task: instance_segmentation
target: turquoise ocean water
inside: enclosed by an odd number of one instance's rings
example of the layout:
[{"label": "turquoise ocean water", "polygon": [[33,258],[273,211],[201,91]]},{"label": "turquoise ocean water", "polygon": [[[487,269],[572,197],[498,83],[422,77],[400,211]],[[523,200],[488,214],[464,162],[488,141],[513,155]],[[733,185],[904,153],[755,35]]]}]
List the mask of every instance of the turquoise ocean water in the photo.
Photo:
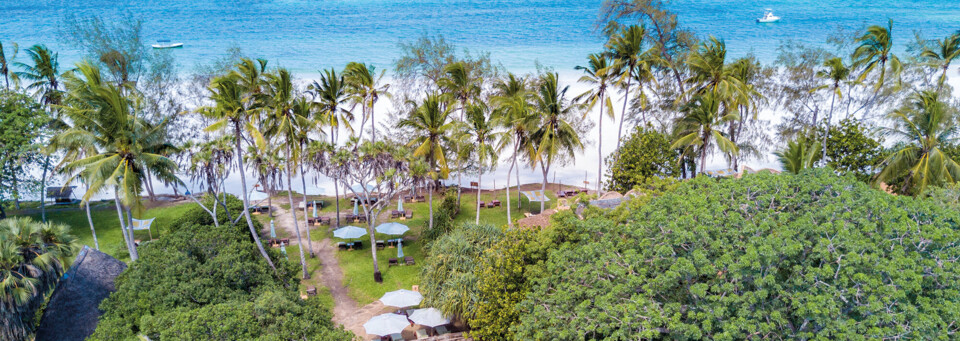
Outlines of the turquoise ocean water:
[{"label": "turquoise ocean water", "polygon": [[[176,0],[0,0],[0,42],[15,41],[22,46],[43,43],[60,51],[62,63],[68,65],[82,58],[80,53],[65,41],[58,28],[63,17],[69,14],[80,16],[100,15],[109,20],[130,15],[145,19],[144,33],[147,40],[168,39],[185,43],[185,48],[174,52],[186,71],[195,64],[212,60],[232,46],[239,46],[248,55],[266,58],[299,73],[314,73],[320,68],[339,67],[350,61],[363,61],[387,68],[399,55],[398,42],[412,40],[424,33],[433,34],[442,33],[450,42],[473,51],[487,51],[510,71],[532,71],[536,61],[563,72],[582,62],[587,54],[600,50],[603,40],[594,29],[601,0]],[[670,4],[683,25],[703,35],[714,35],[725,39],[732,55],[754,54],[766,61],[772,60],[781,41],[791,39],[819,45],[839,27],[854,29],[893,18],[897,42],[903,44],[918,30],[928,37],[939,37],[960,28],[960,5],[957,1],[861,0],[848,1],[802,0],[678,0]],[[784,19],[778,24],[758,24],[753,21],[762,14],[766,7]]]}]

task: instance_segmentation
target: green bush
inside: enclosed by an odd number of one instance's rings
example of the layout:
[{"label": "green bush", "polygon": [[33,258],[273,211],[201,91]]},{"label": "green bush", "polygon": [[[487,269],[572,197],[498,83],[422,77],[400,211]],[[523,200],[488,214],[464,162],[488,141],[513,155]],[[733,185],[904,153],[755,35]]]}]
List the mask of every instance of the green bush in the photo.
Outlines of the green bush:
[{"label": "green bush", "polygon": [[672,143],[669,137],[653,130],[637,127],[631,135],[623,143],[618,150],[606,158],[608,180],[605,186],[606,190],[624,193],[645,182],[650,178],[667,177],[678,177],[682,172],[678,161],[680,154],[675,150],[670,148]]},{"label": "green bush", "polygon": [[421,282],[420,287],[424,297],[423,306],[435,307],[445,313],[465,319],[470,319],[475,315],[476,303],[475,299],[478,294],[478,274],[476,270],[483,252],[501,238],[503,233],[499,228],[489,225],[480,225],[464,224],[443,235],[429,245],[430,256],[425,259],[421,269]]},{"label": "green bush", "polygon": [[[210,226],[214,225],[214,219],[208,212],[198,205],[194,204],[187,204],[191,206],[181,215],[175,219],[171,224],[170,231],[174,233],[184,226]],[[225,201],[228,209],[229,207],[229,216],[221,204],[215,205],[217,209],[217,219],[221,225],[233,225],[229,218],[236,220],[243,211],[243,202],[235,196],[228,194]],[[240,218],[235,227],[236,233],[247,236],[252,239],[249,235],[249,229],[244,219]],[[205,195],[201,201],[207,208],[212,210],[214,206],[214,199],[209,195]],[[262,225],[257,219],[253,219],[254,225],[257,231],[262,230]],[[221,195],[221,203],[223,199]]]},{"label": "green bush", "polygon": [[838,177],[828,170],[818,169],[795,175],[756,174],[739,179],[719,180],[697,177],[639,207],[625,225],[600,216],[577,222],[577,230],[593,238],[559,245],[550,255],[544,271],[518,309],[525,312],[512,330],[520,340],[614,339],[741,340],[750,338],[848,340],[883,339],[952,339],[960,313],[960,277],[956,261],[960,258],[960,213],[930,200],[888,195],[850,177]]},{"label": "green bush", "polygon": [[[827,164],[841,175],[852,174],[862,181],[867,183],[881,169],[881,165],[887,153],[882,146],[883,139],[874,137],[865,123],[851,120],[843,120],[837,125],[832,126],[827,141]],[[818,129],[817,136],[823,136],[824,126]]]},{"label": "green bush", "polygon": [[456,201],[456,190],[448,190],[439,205],[435,202],[434,211],[434,222],[433,229],[429,228],[429,220],[425,221],[420,238],[426,246],[433,241],[450,232],[454,227],[454,220],[459,211],[459,207]]},{"label": "green bush", "polygon": [[[154,340],[171,339],[197,339],[186,335],[206,335],[200,339],[235,339],[227,335],[254,335],[266,339],[350,339],[349,334],[333,328],[328,310],[313,304],[308,304],[299,300],[296,264],[284,260],[276,250],[268,250],[277,268],[276,273],[269,267],[247,235],[240,235],[233,226],[179,225],[175,232],[140,247],[140,260],[133,263],[116,281],[117,291],[101,303],[100,308],[104,311],[92,340],[116,340],[133,339],[140,334]],[[270,301],[285,302],[283,310],[270,303],[257,299],[268,296]],[[323,338],[319,335],[334,336],[330,338]]]}]

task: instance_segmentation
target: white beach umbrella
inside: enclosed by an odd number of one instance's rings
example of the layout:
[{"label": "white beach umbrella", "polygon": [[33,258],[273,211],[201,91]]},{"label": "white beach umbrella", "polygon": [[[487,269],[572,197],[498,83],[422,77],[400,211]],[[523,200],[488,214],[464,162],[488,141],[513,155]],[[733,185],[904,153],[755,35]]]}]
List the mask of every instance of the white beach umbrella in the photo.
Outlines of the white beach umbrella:
[{"label": "white beach umbrella", "polygon": [[398,240],[397,246],[398,252],[398,259],[402,259],[404,256],[402,246],[402,240]]},{"label": "white beach umbrella", "polygon": [[419,292],[403,289],[387,292],[379,299],[384,305],[402,308],[419,305],[418,304],[422,301],[423,297]]},{"label": "white beach umbrella", "polygon": [[397,210],[402,212],[403,211],[404,211],[403,205],[403,201],[401,197],[399,201],[398,199],[398,208]]},{"label": "white beach umbrella", "polygon": [[451,323],[450,319],[445,317],[440,311],[434,308],[428,308],[424,309],[415,309],[412,314],[410,314],[408,318],[416,324],[430,327],[434,327]]},{"label": "white beach umbrella", "polygon": [[405,316],[391,313],[387,313],[376,316],[372,318],[367,322],[363,324],[366,333],[370,334],[383,336],[402,332],[410,323]]},{"label": "white beach umbrella", "polygon": [[359,201],[354,201],[354,204],[353,215],[359,215],[359,209],[358,205]]},{"label": "white beach umbrella", "polygon": [[346,226],[333,231],[334,237],[344,239],[352,239],[359,238],[367,234],[366,230],[362,228],[353,226]]},{"label": "white beach umbrella", "polygon": [[277,238],[277,234],[275,229],[275,225],[273,220],[271,220],[270,223],[270,234],[269,234],[271,238]]},{"label": "white beach umbrella", "polygon": [[391,235],[401,235],[409,231],[409,228],[405,225],[399,223],[393,222],[389,222],[380,225],[376,227],[376,231],[379,233]]}]

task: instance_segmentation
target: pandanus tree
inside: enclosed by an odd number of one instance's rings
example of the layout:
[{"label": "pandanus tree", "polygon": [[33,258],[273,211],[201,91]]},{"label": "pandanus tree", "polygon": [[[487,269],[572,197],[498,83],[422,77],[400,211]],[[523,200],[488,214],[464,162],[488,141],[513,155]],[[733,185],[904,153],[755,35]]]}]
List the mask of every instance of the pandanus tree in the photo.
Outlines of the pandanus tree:
[{"label": "pandanus tree", "polygon": [[[219,226],[219,220],[217,214],[217,205],[221,205],[224,210],[228,222],[233,222],[232,216],[226,204],[226,194],[223,190],[223,184],[235,156],[233,148],[233,135],[224,135],[205,142],[186,146],[185,148],[189,154],[187,171],[191,174],[191,181],[199,183],[206,187],[206,191],[213,200],[213,207],[208,208],[201,202],[192,196],[188,196],[210,214],[213,219],[215,226]],[[224,196],[222,201],[219,196],[222,191]]]},{"label": "pandanus tree", "polygon": [[[43,45],[34,45],[25,51],[31,62],[30,64],[18,62],[14,64],[23,70],[15,73],[18,80],[27,82],[25,89],[29,91],[34,91],[36,97],[52,112],[56,112],[53,108],[61,102],[62,93],[60,87],[60,72],[59,68],[58,55]],[[50,156],[45,154],[42,166],[41,188],[45,191],[47,177],[50,164]],[[41,219],[46,222],[45,196],[41,195]],[[55,129],[59,120],[58,115],[52,115],[51,127]]]},{"label": "pandanus tree", "polygon": [[29,218],[11,217],[0,221],[0,340],[29,340],[35,327],[34,323],[37,312],[66,270],[66,266],[80,249],[81,245],[76,237],[70,234],[69,226],[35,222]]},{"label": "pandanus tree", "polygon": [[677,122],[675,126],[677,139],[670,148],[684,149],[686,154],[694,150],[689,147],[696,147],[695,152],[699,154],[700,162],[700,174],[705,173],[706,158],[710,149],[714,144],[722,153],[733,154],[738,153],[738,147],[721,131],[726,123],[739,117],[736,113],[721,114],[720,110],[721,100],[717,99],[714,94],[708,93],[703,95],[696,97],[682,108],[683,115]]},{"label": "pandanus tree", "polygon": [[56,139],[65,146],[93,145],[99,153],[69,162],[62,168],[69,174],[77,174],[87,181],[88,189],[83,197],[83,201],[89,201],[93,195],[113,189],[122,229],[131,259],[136,260],[138,256],[134,241],[132,222],[134,211],[142,212],[141,193],[147,176],[154,176],[163,181],[180,185],[180,180],[175,176],[177,165],[166,156],[175,148],[166,141],[165,126],[168,120],[153,125],[144,119],[140,100],[133,91],[125,92],[115,84],[104,82],[99,67],[87,62],[77,64],[76,70],[65,74],[66,94],[63,105],[58,106],[65,119],[73,123],[72,127],[61,132]]},{"label": "pandanus tree", "polygon": [[[265,100],[268,118],[263,121],[267,124],[263,133],[267,139],[276,139],[278,144],[283,146],[288,200],[291,206],[290,213],[297,238],[303,279],[310,278],[305,256],[303,242],[296,212],[297,208],[293,199],[292,182],[293,165],[301,160],[301,142],[312,127],[313,123],[309,116],[304,116],[304,112],[295,109],[294,90],[289,72],[282,68],[273,73],[265,74],[266,90]],[[308,232],[309,226],[306,226]]]},{"label": "pandanus tree", "polygon": [[[474,74],[469,64],[463,61],[459,61],[446,65],[443,70],[445,76],[439,80],[438,84],[445,94],[453,100],[459,102],[460,110],[459,122],[464,122],[466,110],[468,103],[480,95],[482,88],[480,84],[480,80]],[[462,163],[464,154],[459,142],[457,143],[456,151],[458,183],[457,206],[459,206],[461,197],[462,179]]]},{"label": "pandanus tree", "polygon": [[[537,95],[535,99],[535,105],[539,120],[539,127],[531,133],[530,138],[535,146],[536,156],[534,161],[540,163],[543,176],[542,189],[545,194],[549,170],[554,163],[562,158],[573,158],[575,153],[582,150],[583,146],[578,133],[568,121],[574,113],[576,107],[570,104],[566,97],[568,86],[560,87],[557,73],[547,73],[539,82]],[[541,201],[541,211],[543,213],[545,202]]]},{"label": "pandanus tree", "polygon": [[[309,85],[307,91],[312,97],[318,107],[317,118],[321,125],[329,128],[330,144],[335,147],[338,143],[338,139],[341,126],[349,131],[353,131],[350,124],[354,119],[353,113],[347,108],[350,98],[348,85],[343,74],[338,75],[335,69],[326,69],[321,73],[319,82],[315,81]],[[335,202],[337,214],[337,226],[340,226],[340,205],[339,186],[335,186]],[[335,178],[333,183],[337,183]]]},{"label": "pandanus tree", "polygon": [[[812,90],[817,91],[827,89],[831,89],[831,99],[830,110],[828,114],[825,132],[822,138],[822,159],[826,160],[827,145],[834,109],[836,99],[842,98],[842,93],[840,87],[849,78],[851,71],[844,63],[842,59],[838,57],[834,57],[825,61],[823,65],[826,68],[817,72],[817,76],[830,82]],[[813,122],[815,126],[818,123]]]},{"label": "pandanus tree", "polygon": [[479,224],[481,203],[482,179],[485,169],[495,167],[497,160],[497,153],[494,147],[498,139],[500,132],[496,131],[496,126],[489,114],[489,110],[485,105],[479,104],[473,104],[468,106],[467,111],[465,135],[466,139],[475,145],[474,153],[477,157],[478,178],[476,210],[476,219],[475,223]]},{"label": "pandanus tree", "polygon": [[[455,122],[451,121],[450,117],[452,110],[441,94],[430,94],[419,104],[413,103],[413,108],[405,119],[403,119],[398,123],[398,127],[412,129],[414,136],[407,145],[412,149],[413,156],[425,159],[429,170],[429,177],[435,180],[448,178],[449,170],[445,145],[449,145],[449,138],[455,128]],[[429,205],[430,209],[429,228],[433,228],[433,201],[434,181],[429,181],[428,185]]]},{"label": "pandanus tree", "polygon": [[[247,136],[256,142],[252,145],[266,145],[263,137],[253,122],[254,117],[258,116],[262,105],[256,95],[261,93],[262,74],[266,67],[266,61],[262,60],[255,61],[248,59],[243,59],[231,73],[215,78],[208,88],[213,105],[200,108],[199,113],[215,121],[204,130],[208,132],[214,132],[223,131],[234,135],[234,146],[237,155],[243,155],[243,142],[247,141]],[[243,216],[247,223],[251,235],[261,254],[271,268],[275,271],[276,267],[261,243],[249,211],[250,203],[247,188],[244,161],[244,157],[236,157],[238,165],[237,170],[240,176],[243,206]]]},{"label": "pandanus tree", "polygon": [[960,178],[960,165],[948,155],[943,148],[957,143],[960,138],[960,129],[957,124],[958,115],[957,110],[940,99],[940,94],[933,91],[923,91],[913,95],[902,107],[892,111],[888,116],[893,125],[885,130],[886,134],[892,138],[901,142],[883,163],[883,169],[876,178],[877,182],[890,183],[894,181],[903,181],[900,193],[922,194],[928,187],[957,182]]},{"label": "pandanus tree", "polygon": [[369,118],[371,126],[371,140],[376,142],[376,127],[374,110],[377,102],[381,96],[389,96],[389,84],[383,84],[383,78],[385,74],[385,70],[378,74],[373,66],[361,63],[353,62],[348,63],[344,71],[344,78],[348,86],[348,92],[354,105],[360,105],[362,114],[359,134],[362,136],[365,123]]},{"label": "pandanus tree", "polygon": [[936,40],[936,49],[925,47],[920,56],[927,59],[926,64],[942,71],[937,83],[937,90],[941,91],[946,80],[946,76],[952,62],[960,56],[960,33],[954,33],[941,40]]},{"label": "pandanus tree", "polygon": [[633,80],[638,77],[638,73],[648,69],[648,65],[657,53],[654,49],[645,49],[645,41],[646,29],[642,26],[633,25],[622,28],[613,34],[606,45],[607,50],[606,55],[614,62],[612,66],[614,72],[617,76],[617,86],[622,87],[624,95],[620,121],[618,131],[618,141],[617,148],[619,149],[622,138],[623,123],[626,119],[627,108],[631,95],[631,88]]},{"label": "pandanus tree", "polygon": [[893,48],[892,31],[893,20],[890,19],[887,26],[874,25],[867,28],[866,32],[855,40],[861,44],[854,51],[852,55],[854,68],[862,68],[861,75],[857,78],[857,82],[862,82],[871,74],[875,71],[879,71],[879,73],[875,87],[877,93],[884,84],[888,72],[893,73],[893,76],[899,78],[902,68],[902,64],[899,58],[892,52]]},{"label": "pandanus tree", "polygon": [[[518,188],[518,209],[520,208],[521,200],[519,188],[519,167],[517,161],[520,155],[533,155],[532,144],[529,137],[532,131],[536,129],[539,118],[533,104],[533,94],[528,88],[528,81],[511,73],[505,79],[497,81],[494,85],[495,92],[492,101],[495,106],[494,115],[497,124],[508,133],[499,135],[500,139],[498,150],[513,149],[511,164],[507,174],[507,208],[512,207],[510,201],[510,174],[515,169]],[[507,209],[508,225],[512,226],[511,209]]]},{"label": "pandanus tree", "polygon": [[602,54],[589,54],[587,66],[577,66],[576,69],[581,70],[584,74],[578,81],[589,85],[591,88],[574,99],[585,104],[584,117],[595,107],[599,106],[598,123],[598,151],[596,192],[599,194],[601,189],[603,166],[602,138],[603,140],[602,123],[605,120],[604,109],[607,109],[607,117],[614,119],[615,115],[613,111],[612,101],[608,95],[609,88],[614,84],[616,77],[615,70],[606,55]]}]

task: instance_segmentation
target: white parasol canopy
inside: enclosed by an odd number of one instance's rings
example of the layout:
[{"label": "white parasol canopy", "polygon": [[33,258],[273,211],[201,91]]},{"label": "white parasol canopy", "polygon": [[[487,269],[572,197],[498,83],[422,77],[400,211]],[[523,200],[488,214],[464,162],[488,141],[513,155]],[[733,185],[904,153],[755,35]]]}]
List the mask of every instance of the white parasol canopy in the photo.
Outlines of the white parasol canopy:
[{"label": "white parasol canopy", "polygon": [[363,324],[366,333],[370,334],[383,336],[402,332],[410,323],[405,316],[391,313],[387,313],[376,316],[372,318],[367,322]]},{"label": "white parasol canopy", "polygon": [[366,230],[362,228],[353,226],[346,226],[333,231],[334,237],[344,239],[352,239],[359,238],[367,234]]},{"label": "white parasol canopy", "polygon": [[422,301],[423,297],[419,292],[403,289],[387,292],[379,299],[384,305],[402,308],[414,306],[418,305]]},{"label": "white parasol canopy", "polygon": [[420,309],[414,310],[412,314],[408,318],[416,324],[430,327],[434,327],[451,323],[450,319],[446,317],[438,310],[434,308],[428,308],[424,309]]},{"label": "white parasol canopy", "polygon": [[393,235],[401,235],[409,231],[409,228],[405,225],[399,223],[393,222],[389,222],[380,225],[376,227],[376,232],[384,234]]}]

